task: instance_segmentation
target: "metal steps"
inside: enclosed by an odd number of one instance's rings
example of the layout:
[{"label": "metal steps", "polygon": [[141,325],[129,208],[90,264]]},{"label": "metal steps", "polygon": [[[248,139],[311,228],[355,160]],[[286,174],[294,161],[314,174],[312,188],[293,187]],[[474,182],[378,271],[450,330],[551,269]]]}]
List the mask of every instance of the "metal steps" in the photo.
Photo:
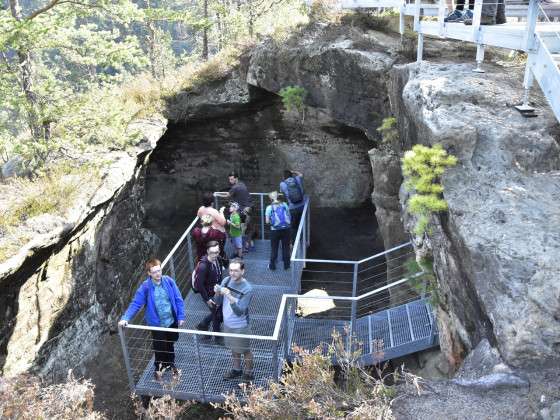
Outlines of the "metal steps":
[{"label": "metal steps", "polygon": [[[268,270],[270,241],[256,241],[256,250],[245,257],[246,277],[253,285],[254,296],[250,306],[251,345],[254,361],[254,385],[266,387],[270,380],[276,379],[285,361],[297,358],[293,346],[310,351],[318,347],[326,354],[334,331],[338,332],[348,344],[348,333],[355,335],[353,350],[360,349],[362,363],[366,365],[378,363],[437,345],[437,337],[428,300],[418,299],[358,318],[351,322],[351,306],[347,298],[335,299],[337,310],[304,318],[295,316],[296,299],[292,297],[287,306],[277,338],[272,338],[284,294],[295,294],[300,285],[294,283],[291,270],[279,269],[275,271]],[[218,402],[223,401],[226,394],[234,392],[242,397],[238,381],[227,381],[222,378],[232,367],[231,351],[223,346],[193,331],[201,320],[210,312],[201,296],[190,290],[185,300],[186,321],[185,332],[179,334],[179,339],[175,344],[175,366],[181,370],[181,375],[174,381],[170,372],[165,372],[162,383],[155,380],[149,330],[131,329],[127,338],[121,337],[127,344],[125,354],[132,391],[142,395],[157,395],[170,394],[179,399]],[[347,314],[345,319],[328,318],[329,313],[342,315]]]}]

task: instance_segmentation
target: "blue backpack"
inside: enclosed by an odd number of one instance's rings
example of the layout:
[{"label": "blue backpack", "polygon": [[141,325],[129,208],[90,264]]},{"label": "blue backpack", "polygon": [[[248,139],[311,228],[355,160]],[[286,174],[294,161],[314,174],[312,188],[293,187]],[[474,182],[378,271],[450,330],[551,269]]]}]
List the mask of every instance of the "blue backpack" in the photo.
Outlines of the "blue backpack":
[{"label": "blue backpack", "polygon": [[271,226],[276,230],[289,228],[291,224],[291,220],[289,211],[285,204],[271,204],[271,213],[270,218]]},{"label": "blue backpack", "polygon": [[288,198],[291,203],[296,204],[302,202],[304,198],[304,195],[301,187],[297,180],[293,177],[290,177],[284,180],[287,187],[288,194]]}]

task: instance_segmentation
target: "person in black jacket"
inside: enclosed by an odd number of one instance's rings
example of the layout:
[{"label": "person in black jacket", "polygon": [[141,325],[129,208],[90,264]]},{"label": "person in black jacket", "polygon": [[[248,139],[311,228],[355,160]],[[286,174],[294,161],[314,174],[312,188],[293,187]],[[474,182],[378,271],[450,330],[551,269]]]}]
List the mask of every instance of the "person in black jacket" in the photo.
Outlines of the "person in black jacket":
[{"label": "person in black jacket", "polygon": [[[214,241],[210,241],[207,245],[207,255],[200,260],[196,267],[194,275],[194,287],[196,292],[198,292],[210,310],[210,314],[203,319],[197,326],[197,329],[207,331],[211,322],[214,332],[220,332],[221,317],[219,309],[212,299],[214,296],[214,286],[222,281],[223,268],[219,259],[220,250],[218,242]],[[220,344],[220,340],[216,336],[216,342]],[[209,336],[202,336],[203,339],[209,339]]]}]

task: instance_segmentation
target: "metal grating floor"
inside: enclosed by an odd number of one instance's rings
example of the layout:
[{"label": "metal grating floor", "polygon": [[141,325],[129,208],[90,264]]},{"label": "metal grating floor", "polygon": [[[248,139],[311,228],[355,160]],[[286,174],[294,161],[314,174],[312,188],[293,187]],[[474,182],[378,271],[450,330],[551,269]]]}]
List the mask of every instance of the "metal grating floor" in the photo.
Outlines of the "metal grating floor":
[{"label": "metal grating floor", "polygon": [[[154,380],[153,359],[140,374],[135,387],[136,393],[143,395],[161,395],[167,392],[180,399],[193,399],[201,401],[222,401],[225,394],[232,392],[241,393],[238,381],[223,381],[223,375],[231,369],[231,352],[224,347],[188,334],[181,334],[179,341],[175,344],[176,366],[183,372],[175,384],[169,372],[165,374],[163,384]],[[355,345],[360,347],[364,363],[374,363],[407,354],[437,345],[432,332],[429,303],[423,298],[410,303],[358,318],[353,329],[356,340]],[[332,334],[335,330],[345,338],[352,329],[350,319],[298,318],[292,312],[289,316],[288,328],[281,331],[277,356],[274,361],[274,341],[252,340],[251,346],[254,357],[254,383],[258,386],[265,386],[274,376],[275,371],[282,368],[284,353],[291,359],[295,356],[292,350],[294,346],[311,351],[320,346],[325,355],[332,340]],[[282,263],[276,265],[280,268],[272,272],[268,268],[270,241],[256,241],[256,249],[244,257],[246,265],[246,277],[254,287],[254,296],[250,308],[251,329],[253,334],[270,336],[273,332],[281,300],[283,294],[297,292],[291,284],[291,270],[282,270]],[[185,300],[188,329],[193,329],[209,312],[200,295],[190,291]],[[373,358],[374,342],[382,343],[383,353],[380,359],[378,354]],[[289,352],[285,348],[289,343]]]}]

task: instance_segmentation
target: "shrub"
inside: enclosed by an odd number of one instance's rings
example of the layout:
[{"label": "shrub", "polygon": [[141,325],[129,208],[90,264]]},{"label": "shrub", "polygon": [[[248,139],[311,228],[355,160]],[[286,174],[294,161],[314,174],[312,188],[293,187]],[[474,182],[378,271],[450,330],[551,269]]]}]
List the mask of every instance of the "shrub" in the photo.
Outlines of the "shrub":
[{"label": "shrub", "polygon": [[414,279],[411,283],[413,287],[419,295],[426,294],[429,298],[431,305],[434,307],[439,304],[439,288],[435,274],[433,270],[433,258],[423,258],[418,261],[413,257],[405,262],[405,265],[407,273],[406,277],[422,272],[422,274]]},{"label": "shrub", "polygon": [[454,166],[457,162],[457,158],[448,154],[440,144],[433,147],[428,147],[421,145],[416,145],[410,150],[406,152],[402,161],[402,167],[405,178],[405,188],[414,193],[408,202],[408,211],[417,217],[414,233],[419,236],[430,230],[428,228],[431,215],[438,212],[446,211],[448,208],[446,201],[442,198],[443,188],[440,182],[440,178],[448,167]]},{"label": "shrub", "polygon": [[282,103],[288,112],[295,110],[302,115],[302,123],[305,117],[304,100],[307,95],[307,91],[303,87],[297,86],[286,86],[278,92],[282,99]]},{"label": "shrub", "polygon": [[91,420],[104,418],[103,415],[93,410],[94,386],[89,380],[83,379],[79,380],[74,377],[70,370],[66,382],[61,384],[46,385],[38,378],[27,374],[8,379],[0,377],[0,418],[49,419],[69,420],[78,418]]},{"label": "shrub", "polygon": [[[258,419],[262,418],[275,419],[297,418],[364,419],[394,419],[390,405],[397,395],[396,383],[402,383],[420,390],[419,379],[407,373],[393,372],[385,376],[381,368],[374,369],[375,373],[368,372],[360,363],[360,353],[354,344],[355,340],[348,340],[347,331],[345,336],[333,332],[333,341],[328,347],[327,355],[323,354],[320,347],[311,352],[296,348],[297,360],[292,366],[285,365],[285,371],[279,383],[270,383],[268,389],[252,386],[243,386],[242,393],[245,404],[233,393],[227,396],[225,402],[221,407],[235,419]],[[331,364],[332,357],[336,357],[339,364],[338,371]],[[393,379],[394,385],[387,385],[389,375]],[[345,346],[350,341],[350,350]]]},{"label": "shrub", "polygon": [[383,119],[382,125],[377,128],[377,131],[381,134],[382,138],[382,143],[385,144],[390,145],[397,141],[399,137],[399,133],[397,127],[397,121],[395,117],[388,117]]}]

